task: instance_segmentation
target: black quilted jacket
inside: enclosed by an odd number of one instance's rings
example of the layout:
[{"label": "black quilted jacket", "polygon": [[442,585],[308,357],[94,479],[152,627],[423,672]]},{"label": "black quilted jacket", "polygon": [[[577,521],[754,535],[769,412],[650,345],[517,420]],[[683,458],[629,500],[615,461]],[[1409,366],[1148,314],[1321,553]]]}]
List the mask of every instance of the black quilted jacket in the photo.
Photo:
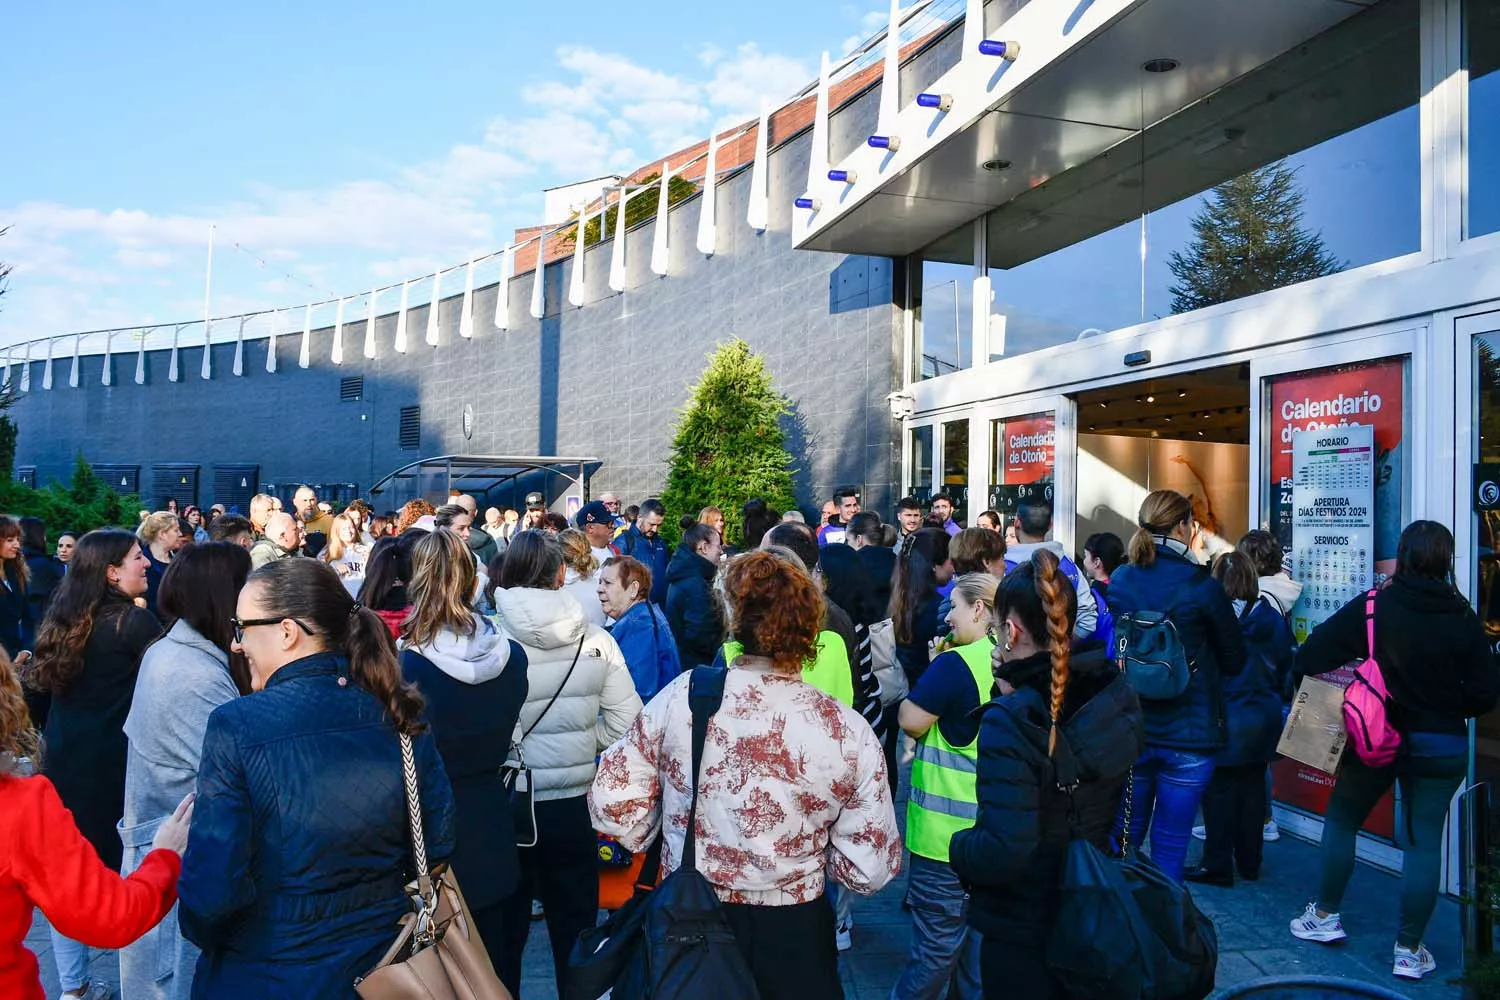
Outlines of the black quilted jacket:
[{"label": "black quilted jacket", "polygon": [[1076,814],[1070,819],[1070,799],[1058,789],[1048,752],[1050,660],[1044,655],[1009,664],[1006,672],[1018,689],[985,705],[978,743],[978,817],[974,828],[955,834],[951,843],[951,865],[970,891],[969,924],[982,934],[1040,943],[1050,927],[1062,857],[1073,828],[1100,847],[1105,846],[1113,826],[1126,776],[1143,748],[1143,720],[1137,697],[1099,643],[1074,654],[1062,716],[1062,731],[1078,765],[1080,782],[1071,799]]}]

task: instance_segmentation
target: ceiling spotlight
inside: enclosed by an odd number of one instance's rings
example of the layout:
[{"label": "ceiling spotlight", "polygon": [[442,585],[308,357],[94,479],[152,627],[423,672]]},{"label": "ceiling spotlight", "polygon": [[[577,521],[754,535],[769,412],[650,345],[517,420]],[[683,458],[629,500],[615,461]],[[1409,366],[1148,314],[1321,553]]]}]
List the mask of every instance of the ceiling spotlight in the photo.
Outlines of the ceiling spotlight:
[{"label": "ceiling spotlight", "polygon": [[1184,398],[1187,394],[1187,390],[1179,390],[1178,394],[1178,398]]},{"label": "ceiling spotlight", "polygon": [[1107,408],[1108,403],[1102,401],[1097,404],[1101,408]]},{"label": "ceiling spotlight", "polygon": [[1145,402],[1149,404],[1150,403],[1154,403],[1155,399],[1154,395],[1147,395],[1145,398]]},{"label": "ceiling spotlight", "polygon": [[981,165],[982,169],[989,172],[997,172],[1005,170],[1011,167],[1011,161],[998,158],[985,161]]},{"label": "ceiling spotlight", "polygon": [[1175,70],[1181,65],[1178,60],[1171,58],[1155,58],[1143,63],[1142,68],[1145,72],[1157,74],[1167,73]]}]

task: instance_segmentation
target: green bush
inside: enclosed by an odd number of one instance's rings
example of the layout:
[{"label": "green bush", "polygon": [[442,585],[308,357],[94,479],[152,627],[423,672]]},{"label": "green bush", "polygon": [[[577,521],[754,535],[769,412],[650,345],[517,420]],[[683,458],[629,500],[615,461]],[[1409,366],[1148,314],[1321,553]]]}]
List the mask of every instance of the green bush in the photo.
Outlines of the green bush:
[{"label": "green bush", "polygon": [[781,419],[790,412],[787,399],[775,390],[762,358],[738,337],[716,348],[703,375],[682,412],[675,431],[666,487],[660,498],[669,513],[662,534],[674,545],[678,539],[677,517],[714,505],[724,511],[726,540],[740,540],[742,527],[740,514],[743,503],[758,496],[780,511],[795,505],[793,456],[786,450]]},{"label": "green bush", "polygon": [[[646,186],[627,197],[625,208],[625,222],[627,230],[655,215],[659,200],[659,186],[654,184],[660,177],[660,173],[654,173],[642,179],[639,183]],[[598,213],[591,216],[585,227],[585,248],[590,247],[613,237],[618,207],[612,204],[603,215],[603,232],[601,236],[601,217]],[[674,175],[668,181],[668,203],[669,207],[697,193],[698,185]],[[571,232],[562,234],[561,239],[566,242],[576,242],[576,226]]]},{"label": "green bush", "polygon": [[36,516],[46,524],[49,544],[63,531],[85,532],[103,527],[120,527],[134,531],[141,500],[133,495],[121,496],[105,485],[80,454],[76,459],[71,483],[67,487],[54,483],[39,489],[34,489],[9,477],[0,481],[0,510],[15,517]]}]

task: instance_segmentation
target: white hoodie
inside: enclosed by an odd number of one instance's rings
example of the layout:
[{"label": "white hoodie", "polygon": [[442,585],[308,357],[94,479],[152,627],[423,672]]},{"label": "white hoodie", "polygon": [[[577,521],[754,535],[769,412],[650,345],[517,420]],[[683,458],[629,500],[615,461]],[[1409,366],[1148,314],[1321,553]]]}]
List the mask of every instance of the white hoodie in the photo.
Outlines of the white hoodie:
[{"label": "white hoodie", "polygon": [[[585,796],[593,782],[597,754],[623,736],[643,707],[619,646],[605,630],[589,623],[577,599],[564,591],[529,588],[500,588],[494,592],[502,629],[525,649],[528,659],[529,689],[514,738],[521,743],[525,762],[533,771],[536,800],[543,801]],[[577,662],[568,676],[576,652]]]},{"label": "white hoodie", "polygon": [[1271,602],[1284,617],[1289,616],[1290,612],[1297,601],[1304,586],[1283,573],[1273,575],[1259,577],[1259,590],[1261,595],[1269,598]]},{"label": "white hoodie", "polygon": [[[1097,604],[1087,574],[1079,567],[1074,565],[1077,578],[1075,589],[1077,596],[1077,615],[1074,634],[1079,640],[1091,637],[1098,627]],[[1061,560],[1069,558],[1062,544],[1054,539],[1036,543],[1023,543],[1010,546],[1005,555],[1006,562],[1013,565],[1028,562],[1035,550],[1044,549],[1053,553]]]},{"label": "white hoodie", "polygon": [[475,614],[476,629],[473,635],[465,636],[445,629],[429,644],[422,646],[408,646],[403,639],[398,645],[404,650],[409,649],[423,657],[448,676],[464,684],[477,685],[494,679],[502,674],[509,660],[510,647],[508,637],[491,619]]}]

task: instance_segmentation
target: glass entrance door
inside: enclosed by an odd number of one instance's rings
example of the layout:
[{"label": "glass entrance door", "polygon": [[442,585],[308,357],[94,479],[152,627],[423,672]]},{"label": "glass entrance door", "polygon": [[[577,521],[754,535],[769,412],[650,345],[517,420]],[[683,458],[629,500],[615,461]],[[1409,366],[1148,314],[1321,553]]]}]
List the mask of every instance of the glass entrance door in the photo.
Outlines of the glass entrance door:
[{"label": "glass entrance door", "polygon": [[1075,490],[1076,428],[1074,401],[1068,397],[1052,396],[984,407],[976,417],[973,433],[976,476],[972,476],[971,517],[986,509],[997,511],[1003,529],[1008,529],[1021,505],[1045,504],[1054,512],[1052,536],[1072,552],[1074,543],[1073,500]]}]

